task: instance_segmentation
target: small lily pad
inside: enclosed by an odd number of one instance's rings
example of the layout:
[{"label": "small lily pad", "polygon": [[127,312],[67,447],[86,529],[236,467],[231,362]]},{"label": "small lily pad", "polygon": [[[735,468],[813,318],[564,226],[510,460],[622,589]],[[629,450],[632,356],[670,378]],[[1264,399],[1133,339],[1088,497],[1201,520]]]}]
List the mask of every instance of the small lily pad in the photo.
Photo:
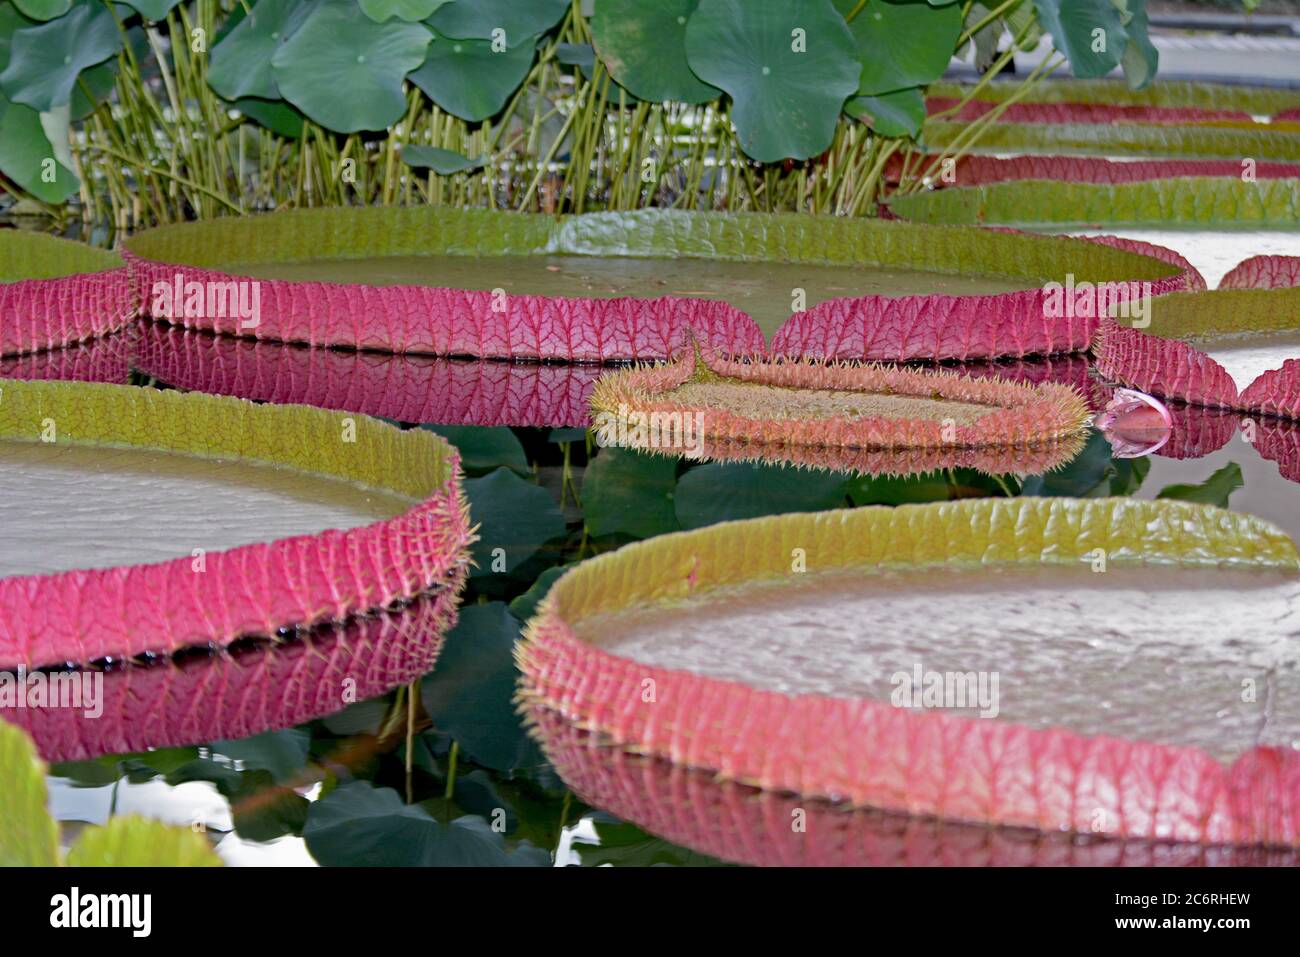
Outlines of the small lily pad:
[{"label": "small lily pad", "polygon": [[59,20],[20,29],[12,34],[8,65],[0,75],[0,87],[11,101],[29,106],[42,113],[69,104],[78,75],[84,70],[106,60],[121,50],[121,36],[109,9],[101,4],[80,3]]},{"label": "small lily pad", "polygon": [[743,150],[760,162],[774,162],[788,158],[804,159],[821,153],[829,146],[845,100],[857,90],[861,67],[854,38],[844,20],[828,0],[792,0],[788,3],[747,4],[739,0],[702,0],[686,26],[686,56],[691,69],[702,80],[728,92],[733,102],[730,114]]},{"label": "small lily pad", "polygon": [[483,166],[486,158],[480,157],[472,159],[460,153],[436,147],[417,145],[408,145],[401,148],[400,157],[410,167],[430,169],[441,175],[450,175]]},{"label": "small lily pad", "polygon": [[362,130],[383,130],[399,120],[407,109],[402,86],[404,76],[423,62],[431,37],[425,26],[394,21],[378,25],[349,0],[328,0],[315,6],[302,26],[272,56],[273,77],[282,95],[311,119],[334,132],[350,133]]},{"label": "small lily pad", "polygon": [[474,122],[486,119],[499,112],[527,75],[534,61],[536,36],[525,36],[517,44],[497,52],[490,40],[452,39],[437,34],[429,47],[423,64],[408,77],[441,108],[465,120]]},{"label": "small lily pad", "polygon": [[671,101],[700,104],[716,98],[720,90],[698,79],[688,66],[685,47],[686,27],[700,0],[603,0],[596,6],[591,22],[593,41],[602,61],[615,80],[638,98],[653,102]]}]

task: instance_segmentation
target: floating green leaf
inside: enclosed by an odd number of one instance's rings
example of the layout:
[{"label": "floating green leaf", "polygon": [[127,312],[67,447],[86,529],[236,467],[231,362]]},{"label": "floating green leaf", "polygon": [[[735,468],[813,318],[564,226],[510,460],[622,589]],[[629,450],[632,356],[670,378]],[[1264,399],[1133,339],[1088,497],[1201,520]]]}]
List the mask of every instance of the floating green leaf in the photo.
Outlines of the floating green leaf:
[{"label": "floating green leaf", "polygon": [[497,40],[512,48],[526,37],[533,37],[547,31],[559,21],[569,7],[569,0],[454,0],[442,6],[428,19],[428,23],[442,36],[459,39]]},{"label": "floating green leaf", "polygon": [[914,137],[918,134],[926,116],[924,97],[919,87],[875,96],[860,96],[849,99],[844,111],[854,117],[866,121],[879,135],[887,137]]},{"label": "floating green leaf", "polygon": [[535,36],[526,36],[513,46],[497,51],[492,40],[450,39],[438,35],[430,45],[423,63],[409,78],[443,109],[463,119],[473,122],[485,119],[499,112],[527,75],[535,57]]},{"label": "floating green leaf", "polygon": [[543,764],[543,759],[533,740],[528,735],[513,703],[518,675],[512,652],[520,634],[521,624],[500,601],[463,607],[457,625],[448,632],[434,672],[421,680],[422,703],[438,731],[451,735],[476,763],[501,771]]},{"label": "floating green leaf", "polygon": [[376,22],[382,23],[395,17],[403,21],[416,22],[425,19],[450,0],[358,0],[360,7],[365,14]]},{"label": "floating green leaf", "polygon": [[[460,454],[462,467],[467,474],[481,474],[503,466],[523,475],[531,475],[528,460],[522,445],[511,429],[507,427],[453,426],[425,426],[423,427],[442,436],[455,446]],[[432,165],[426,162],[413,162],[408,154],[415,150],[430,150],[466,161],[468,165],[460,168],[468,168],[475,164],[450,151],[424,147],[407,146],[402,149],[402,158],[411,165]],[[445,171],[434,167],[440,174]]]},{"label": "floating green leaf", "polygon": [[844,506],[847,493],[847,477],[839,473],[743,463],[710,463],[688,471],[679,481],[676,494],[676,514],[682,529],[693,529],[725,521],[788,513],[817,511]]},{"label": "floating green leaf", "polygon": [[256,97],[266,100],[279,100],[280,92],[273,74],[272,61],[274,55],[302,24],[311,8],[297,0],[260,0],[247,15],[224,37],[211,48],[208,78],[210,86],[223,97],[233,100],[245,97]]},{"label": "floating green leaf", "polygon": [[563,535],[565,530],[564,519],[549,492],[532,482],[521,478],[509,469],[502,466],[484,477],[467,480],[463,485],[470,504],[472,520],[479,525],[479,541],[473,544],[472,555],[478,566],[470,572],[475,578],[512,572],[541,548],[545,542]]},{"label": "floating green leaf", "polygon": [[395,790],[377,787],[366,781],[355,781],[337,788],[311,806],[303,833],[308,849],[320,864],[328,866],[550,866],[550,854],[523,843],[510,853],[501,834],[494,832],[485,819],[466,815],[444,825],[434,819],[422,805],[406,805]]},{"label": "floating green leaf", "polygon": [[107,59],[121,50],[121,35],[109,9],[102,4],[85,2],[78,4],[59,20],[23,28],[14,32],[10,41],[9,62],[0,77],[0,86],[8,99],[43,112],[69,104],[78,75],[84,70]]},{"label": "floating green leaf", "polygon": [[1066,57],[1075,76],[1085,78],[1105,76],[1119,64],[1124,52],[1127,38],[1119,12],[1112,0],[1034,0],[1039,21],[1053,37],[1054,47]]},{"label": "floating green leaf", "polygon": [[1161,490],[1156,497],[1162,499],[1174,499],[1211,505],[1228,508],[1231,493],[1244,485],[1240,466],[1233,461],[1222,468],[1217,470],[1201,484],[1178,484],[1170,485]]},{"label": "floating green leaf", "polygon": [[588,533],[596,538],[616,533],[642,539],[678,530],[674,499],[678,459],[615,448],[605,448],[590,462],[585,473],[582,490],[583,511]]},{"label": "floating green leaf", "polygon": [[688,66],[685,49],[686,25],[700,0],[602,0],[596,6],[591,21],[593,41],[602,61],[616,81],[638,98],[653,102],[672,101],[690,103],[701,103],[717,98],[720,90],[699,80]]},{"label": "floating green leaf", "polygon": [[[858,94],[877,95],[925,85],[939,78],[947,68],[962,28],[961,5],[932,6],[922,0],[870,0],[849,23],[861,65]],[[858,5],[858,0],[835,0],[837,8],[846,15]]]},{"label": "floating green leaf", "polygon": [[344,133],[384,129],[400,120],[407,104],[402,87],[403,77],[422,63],[432,35],[423,25],[394,21],[378,25],[349,0],[327,0],[314,6],[303,25],[272,56],[273,77],[282,95],[314,121],[331,130]]},{"label": "floating green leaf", "polygon": [[725,90],[732,98],[731,118],[745,153],[762,162],[774,162],[788,158],[805,159],[828,148],[844,101],[857,90],[861,68],[854,39],[843,19],[828,0],[702,0],[686,26],[686,59],[699,79]]}]

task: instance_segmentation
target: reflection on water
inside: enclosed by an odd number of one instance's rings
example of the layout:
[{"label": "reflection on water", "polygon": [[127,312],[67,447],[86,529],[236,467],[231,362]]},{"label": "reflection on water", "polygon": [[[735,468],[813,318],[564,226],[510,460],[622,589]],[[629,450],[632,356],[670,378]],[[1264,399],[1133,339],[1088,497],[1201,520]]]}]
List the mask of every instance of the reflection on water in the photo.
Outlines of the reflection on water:
[{"label": "reflection on water", "polygon": [[583,800],[670,842],[731,862],[767,866],[1297,866],[1300,856],[1295,850],[1201,846],[1192,844],[1113,840],[1016,828],[967,825],[869,810],[855,810],[812,799],[763,792],[663,761],[601,744],[553,712],[541,708],[532,712],[547,755],[564,780]]}]

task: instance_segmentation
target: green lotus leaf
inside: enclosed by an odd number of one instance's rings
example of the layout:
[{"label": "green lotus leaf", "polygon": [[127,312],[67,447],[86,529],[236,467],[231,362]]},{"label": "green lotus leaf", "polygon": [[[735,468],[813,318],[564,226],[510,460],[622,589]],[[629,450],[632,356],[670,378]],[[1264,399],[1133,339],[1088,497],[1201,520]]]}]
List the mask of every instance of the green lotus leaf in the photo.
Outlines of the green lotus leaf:
[{"label": "green lotus leaf", "polygon": [[527,75],[534,60],[536,36],[526,36],[517,44],[496,53],[492,40],[452,39],[436,34],[422,65],[410,75],[410,79],[444,110],[470,122],[484,120],[499,112]]},{"label": "green lotus leaf", "polygon": [[[995,123],[982,130],[978,142],[979,152],[1073,153],[1240,160],[1248,156],[1261,161],[1300,162],[1300,135],[1262,125],[1255,128],[1238,128],[1223,126],[1157,126],[1142,124],[1032,123]],[[937,121],[926,125],[926,144],[932,148],[941,148],[952,143],[967,127],[966,123]]]},{"label": "green lotus leaf", "polygon": [[1155,496],[1160,499],[1175,499],[1228,508],[1231,493],[1244,485],[1241,468],[1237,463],[1231,462],[1217,470],[1203,482],[1198,484],[1176,484],[1167,486]]},{"label": "green lotus leaf", "polygon": [[44,763],[40,761],[31,738],[16,726],[0,720],[0,778],[4,783],[0,790],[0,867],[21,866],[50,866],[58,863],[58,826],[46,809],[47,799]]},{"label": "green lotus leaf", "polygon": [[673,501],[677,480],[677,458],[638,453],[627,449],[605,448],[589,463],[584,476],[582,491],[583,512],[588,533],[593,537],[619,534],[636,538],[647,538],[679,529]]},{"label": "green lotus leaf", "polygon": [[422,63],[432,35],[423,25],[394,21],[378,25],[349,0],[327,0],[313,7],[305,22],[272,56],[273,78],[283,96],[314,121],[335,132],[348,133],[364,130],[382,130],[401,119],[407,104],[402,87],[403,77]]},{"label": "green lotus leaf", "polygon": [[[531,475],[528,459],[522,444],[511,429],[505,426],[495,427],[467,426],[422,426],[440,435],[455,446],[461,457],[461,468],[469,475],[482,474],[504,466],[522,475]],[[414,162],[408,154],[417,149],[454,158],[469,165],[458,167],[463,169],[475,164],[459,154],[430,147],[404,146],[401,152],[403,160],[413,166],[428,166],[440,173],[445,172],[425,162]]]},{"label": "green lotus leaf", "polygon": [[845,505],[847,491],[847,476],[838,472],[814,471],[750,463],[709,463],[688,471],[679,481],[676,494],[676,513],[682,529],[694,529],[720,522],[788,513],[820,511]]},{"label": "green lotus leaf", "polygon": [[1112,0],[1034,0],[1039,21],[1052,36],[1055,48],[1066,57],[1075,77],[1103,77],[1119,65],[1128,39],[1119,12]]},{"label": "green lotus leaf", "polygon": [[112,14],[103,4],[80,3],[59,20],[19,29],[13,33],[10,43],[9,62],[0,77],[0,86],[8,99],[43,112],[69,105],[76,80],[82,71],[111,57],[121,49],[121,36]]},{"label": "green lotus leaf", "polygon": [[1300,227],[1300,180],[1274,179],[1246,182],[1230,177],[1183,177],[1172,179],[1116,184],[1059,182],[1038,180],[944,189],[893,198],[890,208],[904,219],[934,224],[1075,225],[1095,224],[1148,226],[1156,223],[1264,227]]},{"label": "green lotus leaf", "polygon": [[[961,4],[933,6],[921,0],[869,0],[848,25],[856,43],[861,70],[857,93],[868,95],[882,94],[928,84],[941,76],[951,60],[956,42],[962,30]],[[857,5],[857,0],[834,0],[841,14],[848,15]]]},{"label": "green lotus leaf", "polygon": [[653,102],[672,101],[690,103],[706,102],[719,96],[719,89],[700,81],[691,71],[687,63],[685,44],[686,25],[700,0],[602,0],[596,5],[591,21],[593,41],[601,59],[615,80],[638,98]]},{"label": "green lotus leaf", "polygon": [[926,116],[924,97],[919,87],[875,96],[860,96],[849,99],[844,111],[854,117],[865,121],[879,134],[886,137],[914,137],[918,134]]},{"label": "green lotus leaf", "polygon": [[466,814],[445,825],[435,819],[423,805],[407,805],[392,788],[379,788],[367,781],[355,781],[339,787],[311,805],[303,832],[309,852],[324,866],[550,866],[550,854],[523,841],[511,852],[502,834],[494,832],[486,819]]},{"label": "green lotus leaf", "polygon": [[14,6],[26,17],[36,21],[45,21],[60,17],[70,10],[73,0],[14,0]]},{"label": "green lotus leaf", "polygon": [[762,162],[774,162],[788,158],[804,159],[822,152],[829,146],[845,100],[857,90],[860,67],[853,35],[829,0],[758,0],[748,3],[737,0],[702,0],[686,27],[686,60],[699,78],[726,91],[733,100],[731,115],[742,148],[751,157]]},{"label": "green lotus leaf", "polygon": [[70,169],[55,158],[55,150],[42,126],[40,114],[29,106],[9,102],[0,96],[0,172],[31,196],[47,204],[58,205],[66,200],[78,190],[78,180]]},{"label": "green lotus leaf", "polygon": [[138,12],[148,21],[160,21],[165,20],[168,13],[182,1],[180,0],[120,0]]},{"label": "green lotus leaf", "polygon": [[519,673],[512,654],[522,626],[501,601],[463,607],[457,625],[448,632],[434,672],[421,681],[422,702],[436,730],[450,735],[475,762],[502,772],[545,763],[512,703]]},{"label": "green lotus leaf", "polygon": [[569,0],[458,0],[454,0],[440,7],[427,21],[441,36],[460,39],[500,40],[510,47],[515,46],[526,37],[534,37],[547,31],[561,19],[569,7]]},{"label": "green lotus leaf", "polygon": [[1120,62],[1128,84],[1132,88],[1141,88],[1149,84],[1157,72],[1160,55],[1149,37],[1149,20],[1146,8],[1146,0],[1123,0],[1130,9],[1131,17],[1124,22],[1128,42]]},{"label": "green lotus leaf", "polygon": [[409,22],[417,22],[425,19],[450,0],[358,0],[360,7],[365,14],[376,22],[382,23],[394,18]]},{"label": "green lotus leaf", "polygon": [[304,121],[303,114],[289,104],[278,100],[269,100],[253,97],[244,97],[234,101],[231,105],[262,127],[280,136],[291,139],[297,139],[302,136]]},{"label": "green lotus leaf", "polygon": [[210,745],[213,751],[228,758],[241,761],[245,769],[268,771],[277,782],[283,783],[291,781],[299,773],[308,759],[311,736],[308,730],[297,728],[266,732],[236,741],[218,741]]},{"label": "green lotus leaf", "polygon": [[280,91],[273,74],[272,58],[302,24],[311,10],[310,5],[293,0],[261,0],[223,37],[211,48],[208,81],[212,88],[223,97],[232,100],[248,97],[276,100],[280,98]]},{"label": "green lotus leaf", "polygon": [[449,175],[481,167],[485,164],[485,157],[480,157],[471,159],[463,154],[441,148],[418,145],[403,146],[400,153],[402,161],[411,167],[429,169],[440,175]]},{"label": "green lotus leaf", "polygon": [[547,542],[564,534],[565,522],[551,494],[533,482],[525,480],[506,467],[499,467],[484,477],[466,480],[465,487],[473,521],[479,525],[479,539],[472,547],[472,556],[477,565],[470,573],[477,578],[512,572],[533,555]]},{"label": "green lotus leaf", "polygon": [[73,867],[219,867],[223,864],[203,836],[188,828],[172,827],[156,821],[133,816],[111,818],[105,826],[86,829],[69,850],[67,864]]},{"label": "green lotus leaf", "polygon": [[110,97],[115,87],[118,71],[118,58],[111,58],[84,71],[73,88],[70,101],[70,120],[75,121],[85,119]]},{"label": "green lotus leaf", "polygon": [[[577,67],[584,78],[591,82],[595,82],[595,70],[596,54],[591,44],[558,43],[555,47],[555,56],[557,61],[563,64]],[[637,97],[624,87],[611,79],[607,72],[601,76],[601,84],[606,88],[601,91],[611,103],[622,97],[624,102],[629,105],[641,102],[641,98]]]}]

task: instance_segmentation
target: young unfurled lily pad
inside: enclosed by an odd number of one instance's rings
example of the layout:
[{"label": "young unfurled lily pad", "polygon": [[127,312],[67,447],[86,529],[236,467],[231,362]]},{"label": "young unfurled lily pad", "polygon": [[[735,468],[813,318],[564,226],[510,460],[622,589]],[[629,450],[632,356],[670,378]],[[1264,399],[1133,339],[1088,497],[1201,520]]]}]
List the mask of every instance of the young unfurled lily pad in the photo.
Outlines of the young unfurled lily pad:
[{"label": "young unfurled lily pad", "polygon": [[[597,383],[592,400],[597,441],[677,456],[783,462],[888,473],[924,471],[943,466],[969,465],[991,471],[1043,471],[1044,460],[1060,462],[1077,450],[1089,408],[1075,389],[1058,385],[1031,386],[953,373],[813,360],[731,360],[704,346],[667,364],[612,372]],[[1025,453],[1027,468],[1015,468],[1017,453]]]},{"label": "young unfurled lily pad", "polygon": [[122,328],[135,313],[136,305],[129,274],[115,254],[51,236],[12,229],[0,229],[0,356],[23,354],[84,341]]},{"label": "young unfurled lily pad", "polygon": [[191,647],[224,647],[242,638],[345,619],[434,592],[455,592],[465,578],[470,532],[456,454],[442,438],[424,430],[402,431],[375,420],[298,406],[258,405],[243,400],[123,386],[5,380],[0,401],[0,470],[15,493],[6,499],[0,576],[0,669],[33,668],[174,653]]},{"label": "young unfurled lily pad", "polygon": [[[626,546],[571,569],[552,586],[518,649],[521,707],[551,710],[605,742],[765,789],[942,819],[1106,836],[1216,844],[1300,846],[1300,753],[1294,749],[1300,714],[1267,703],[1295,693],[1300,655],[1284,623],[1300,593],[1300,561],[1293,541],[1264,521],[1208,506],[1168,500],[1015,498],[786,515],[724,524]],[[1104,629],[1081,625],[1078,609],[1085,604]],[[1268,695],[1243,695],[1242,688],[1276,686]]]}]

